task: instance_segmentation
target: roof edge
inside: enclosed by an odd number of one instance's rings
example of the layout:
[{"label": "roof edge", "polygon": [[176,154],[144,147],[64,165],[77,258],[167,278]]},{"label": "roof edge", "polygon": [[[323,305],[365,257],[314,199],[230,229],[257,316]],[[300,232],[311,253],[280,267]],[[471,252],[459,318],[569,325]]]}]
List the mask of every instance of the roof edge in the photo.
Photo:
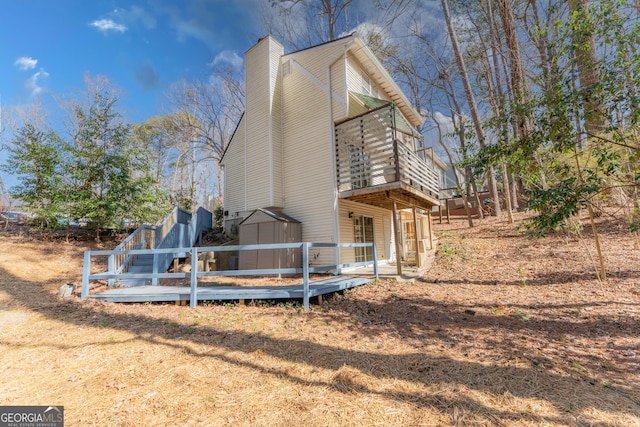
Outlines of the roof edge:
[{"label": "roof edge", "polygon": [[219,161],[218,160],[218,164],[222,164],[223,161],[232,142],[235,135],[239,128],[240,124],[242,121],[245,115],[246,111],[243,111],[242,115],[241,115],[231,136]]}]

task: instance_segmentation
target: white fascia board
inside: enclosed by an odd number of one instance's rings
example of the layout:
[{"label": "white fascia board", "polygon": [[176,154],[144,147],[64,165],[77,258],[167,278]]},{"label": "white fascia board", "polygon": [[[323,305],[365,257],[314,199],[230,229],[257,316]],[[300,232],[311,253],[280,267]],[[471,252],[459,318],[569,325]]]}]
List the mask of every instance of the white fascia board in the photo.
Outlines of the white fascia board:
[{"label": "white fascia board", "polygon": [[[358,34],[355,34],[355,42],[358,46],[359,50],[368,58],[375,69],[375,71],[381,75],[383,79],[387,81],[393,90],[409,110],[410,109],[420,124],[424,124],[424,119],[414,108],[409,100],[401,89],[375,55]],[[366,67],[366,63],[362,65]]]}]

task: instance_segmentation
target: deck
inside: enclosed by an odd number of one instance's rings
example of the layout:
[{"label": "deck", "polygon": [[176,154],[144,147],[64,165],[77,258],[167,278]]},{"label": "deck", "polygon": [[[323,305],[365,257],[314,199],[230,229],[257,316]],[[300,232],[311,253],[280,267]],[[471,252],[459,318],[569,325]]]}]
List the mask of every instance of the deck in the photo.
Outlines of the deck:
[{"label": "deck", "polygon": [[[285,299],[302,299],[304,295],[303,283],[294,285],[278,286],[207,286],[203,283],[197,288],[196,297],[198,301],[260,300]],[[104,292],[94,294],[89,297],[110,302],[157,302],[190,301],[191,286],[148,286],[141,286],[110,289]],[[338,275],[319,280],[309,282],[309,297],[315,297],[363,285],[371,282],[373,278]]]},{"label": "deck", "polygon": [[[315,281],[309,280],[310,274],[326,274],[326,272],[370,265],[374,265],[374,277],[378,278],[376,249],[374,243],[329,243],[295,242],[287,243],[206,247],[116,250],[85,251],[81,295],[82,299],[93,298],[114,302],[190,301],[191,308],[197,307],[198,301],[297,298],[302,298],[305,310],[309,310],[309,298],[369,283],[372,278],[357,278],[338,275]],[[302,251],[302,267],[262,269],[209,271],[198,271],[199,254],[235,251],[273,250],[274,249],[290,249]],[[278,287],[207,286],[205,282],[199,284],[199,278],[213,276],[260,276],[282,274],[302,274],[302,284]],[[371,247],[371,259],[357,263],[309,266],[309,249],[314,248],[355,248],[358,247]],[[152,254],[152,272],[114,272],[114,262],[108,261],[108,271],[92,272],[91,257],[102,256],[111,260],[117,255],[142,256]],[[191,273],[177,273],[161,272],[156,261],[163,256],[175,258],[179,254],[191,254]],[[112,279],[121,283],[122,280],[137,279],[151,280],[152,285],[136,286],[112,289],[103,292],[91,294],[90,289],[90,281],[106,280],[110,283]],[[190,286],[157,286],[158,280],[165,278],[186,278],[189,277]]]},{"label": "deck", "polygon": [[403,208],[410,208],[414,207],[429,210],[434,206],[439,205],[439,176],[433,165],[433,159],[430,165],[424,155],[414,151],[423,146],[423,138],[403,117],[393,104],[389,104],[336,124],[335,129],[335,146],[337,181],[339,197],[391,210],[396,202]]}]

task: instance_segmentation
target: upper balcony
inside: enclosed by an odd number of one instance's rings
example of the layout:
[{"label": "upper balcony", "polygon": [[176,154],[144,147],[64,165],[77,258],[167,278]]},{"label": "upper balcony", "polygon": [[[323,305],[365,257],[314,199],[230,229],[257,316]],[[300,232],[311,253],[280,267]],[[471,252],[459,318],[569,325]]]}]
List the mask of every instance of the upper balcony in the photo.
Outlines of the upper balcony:
[{"label": "upper balcony", "polygon": [[432,206],[438,205],[439,186],[438,173],[415,151],[423,137],[412,128],[393,104],[388,104],[376,109],[336,124],[335,130],[337,178],[339,197],[392,210],[395,201],[399,209],[413,207],[430,210]]}]

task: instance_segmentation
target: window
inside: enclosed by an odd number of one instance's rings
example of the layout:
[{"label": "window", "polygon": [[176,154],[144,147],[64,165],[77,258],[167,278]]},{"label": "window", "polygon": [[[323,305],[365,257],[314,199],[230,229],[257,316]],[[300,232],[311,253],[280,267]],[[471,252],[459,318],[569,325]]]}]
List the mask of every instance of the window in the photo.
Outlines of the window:
[{"label": "window", "polygon": [[363,94],[378,98],[379,94],[378,88],[377,87],[366,74],[362,74],[362,92]]},{"label": "window", "polygon": [[362,77],[362,93],[366,95],[370,95],[371,84],[370,80],[367,76],[363,74]]},{"label": "window", "polygon": [[[353,214],[354,238],[354,243],[374,243],[374,233],[373,218],[364,216],[363,215]],[[355,247],[355,261],[360,262],[371,261],[373,257],[372,247]]]}]

